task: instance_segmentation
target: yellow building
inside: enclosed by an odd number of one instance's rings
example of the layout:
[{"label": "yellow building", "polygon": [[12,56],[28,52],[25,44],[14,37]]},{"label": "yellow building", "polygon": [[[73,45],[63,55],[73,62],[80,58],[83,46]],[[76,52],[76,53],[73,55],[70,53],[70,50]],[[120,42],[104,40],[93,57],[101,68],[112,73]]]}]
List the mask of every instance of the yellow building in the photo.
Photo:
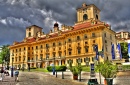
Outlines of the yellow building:
[{"label": "yellow building", "polygon": [[99,61],[110,60],[112,60],[111,55],[111,45],[116,43],[115,35],[116,33],[112,30],[111,29],[110,25],[107,24],[101,21],[100,20],[100,9],[95,6],[96,5],[90,4],[92,5],[86,5],[84,2],[81,7],[77,9],[77,22],[72,26],[62,25],[60,29],[57,22],[56,24],[55,22],[53,29],[47,34],[44,34],[44,32],[42,32],[42,28],[38,26],[34,25],[31,26],[26,28],[26,36],[23,41],[19,42],[14,42],[13,45],[10,46],[10,61],[11,59],[10,65],[12,65],[12,58],[14,59],[13,61],[13,65],[16,67],[20,66],[20,67],[24,66],[26,69],[30,64],[30,67],[37,67],[42,68],[52,64],[59,65],[68,65],[68,63],[71,59],[73,66],[77,64],[77,59],[81,59],[81,64],[84,65],[88,65],[93,62],[94,62],[95,58],[95,49],[94,51],[95,45],[98,45],[98,50],[100,51],[104,50],[104,57],[99,56]]}]

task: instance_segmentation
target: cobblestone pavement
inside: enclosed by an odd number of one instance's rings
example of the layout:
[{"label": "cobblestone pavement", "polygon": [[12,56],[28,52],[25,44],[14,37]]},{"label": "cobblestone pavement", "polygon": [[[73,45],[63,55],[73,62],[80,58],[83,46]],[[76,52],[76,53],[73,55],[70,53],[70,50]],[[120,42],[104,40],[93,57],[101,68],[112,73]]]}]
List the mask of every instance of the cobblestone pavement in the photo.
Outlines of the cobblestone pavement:
[{"label": "cobblestone pavement", "polygon": [[[0,85],[87,85],[88,79],[90,78],[89,74],[90,76],[89,72],[82,72],[82,76],[81,79],[82,77],[81,81],[77,81],[72,79],[72,73],[70,72],[64,72],[64,79],[62,79],[62,73],[60,72],[57,73],[57,77],[51,73],[35,72],[20,72],[19,78],[19,82],[15,82],[14,79],[14,77],[6,76],[5,77],[2,83],[0,80]],[[126,72],[126,73],[120,73],[120,76],[116,76],[118,77],[114,79],[113,83],[115,83],[112,85],[130,85],[130,72]],[[103,85],[104,79],[102,76],[101,81],[102,85]],[[96,74],[96,77],[98,80],[99,83],[99,76],[100,75]],[[125,74],[125,76],[123,75]]]},{"label": "cobblestone pavement", "polygon": [[49,74],[44,73],[40,73],[28,72],[23,72],[25,73],[21,73],[21,75],[19,77],[19,82],[15,85],[86,85],[86,84],[74,81],[67,79],[56,78],[56,77]]},{"label": "cobblestone pavement", "polygon": [[13,81],[15,81],[14,77],[9,76],[5,76],[3,80],[4,81],[0,81],[0,85],[16,85],[18,83]]}]

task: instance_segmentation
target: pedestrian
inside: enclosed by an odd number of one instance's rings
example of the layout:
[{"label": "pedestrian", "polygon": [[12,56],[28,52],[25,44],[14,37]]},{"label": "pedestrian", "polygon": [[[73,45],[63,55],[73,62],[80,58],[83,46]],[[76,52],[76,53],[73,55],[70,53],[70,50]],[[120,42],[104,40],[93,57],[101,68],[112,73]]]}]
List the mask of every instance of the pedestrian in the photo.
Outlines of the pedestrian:
[{"label": "pedestrian", "polygon": [[3,81],[4,77],[4,70],[2,66],[0,73],[1,73],[0,78],[1,81]]},{"label": "pedestrian", "polygon": [[15,81],[19,81],[18,77],[19,73],[18,68],[15,72]]}]

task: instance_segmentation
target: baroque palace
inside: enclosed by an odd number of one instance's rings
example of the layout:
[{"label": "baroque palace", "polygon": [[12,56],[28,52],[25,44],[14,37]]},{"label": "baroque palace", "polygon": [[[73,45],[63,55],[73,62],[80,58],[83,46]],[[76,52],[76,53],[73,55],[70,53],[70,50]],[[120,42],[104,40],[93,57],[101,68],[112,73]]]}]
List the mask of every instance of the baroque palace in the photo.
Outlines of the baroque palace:
[{"label": "baroque palace", "polygon": [[116,36],[115,38],[116,33],[112,30],[111,29],[110,25],[109,25],[104,22],[100,21],[100,9],[98,8],[93,4],[88,5],[84,3],[83,2],[82,7],[81,7],[77,9],[77,22],[72,26],[62,25],[60,29],[57,22],[55,23],[53,28],[48,34],[44,34],[41,27],[34,25],[31,26],[26,28],[26,36],[23,41],[19,42],[15,42],[9,47],[10,49],[10,64],[11,66],[13,61],[13,64],[16,68],[21,67],[28,68],[28,66],[33,67],[43,68],[48,66],[52,64],[59,65],[68,65],[68,62],[72,62],[72,66],[76,65],[78,60],[80,60],[81,64],[84,65],[88,65],[91,63],[95,62],[95,55],[96,57],[95,49],[95,45],[98,45],[98,51],[102,51],[103,48],[103,57],[99,56],[99,61],[110,60],[112,60],[111,55],[111,46],[112,44],[116,44]]}]

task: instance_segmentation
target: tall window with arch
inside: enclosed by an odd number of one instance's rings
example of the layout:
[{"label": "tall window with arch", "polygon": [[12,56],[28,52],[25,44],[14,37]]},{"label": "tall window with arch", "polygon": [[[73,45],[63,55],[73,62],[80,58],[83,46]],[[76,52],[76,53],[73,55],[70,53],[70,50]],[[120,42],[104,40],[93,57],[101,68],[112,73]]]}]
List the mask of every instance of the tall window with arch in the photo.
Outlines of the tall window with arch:
[{"label": "tall window with arch", "polygon": [[86,14],[83,15],[83,20],[87,20],[88,19],[88,15]]},{"label": "tall window with arch", "polygon": [[30,33],[29,31],[28,36],[31,37],[31,32]]}]

